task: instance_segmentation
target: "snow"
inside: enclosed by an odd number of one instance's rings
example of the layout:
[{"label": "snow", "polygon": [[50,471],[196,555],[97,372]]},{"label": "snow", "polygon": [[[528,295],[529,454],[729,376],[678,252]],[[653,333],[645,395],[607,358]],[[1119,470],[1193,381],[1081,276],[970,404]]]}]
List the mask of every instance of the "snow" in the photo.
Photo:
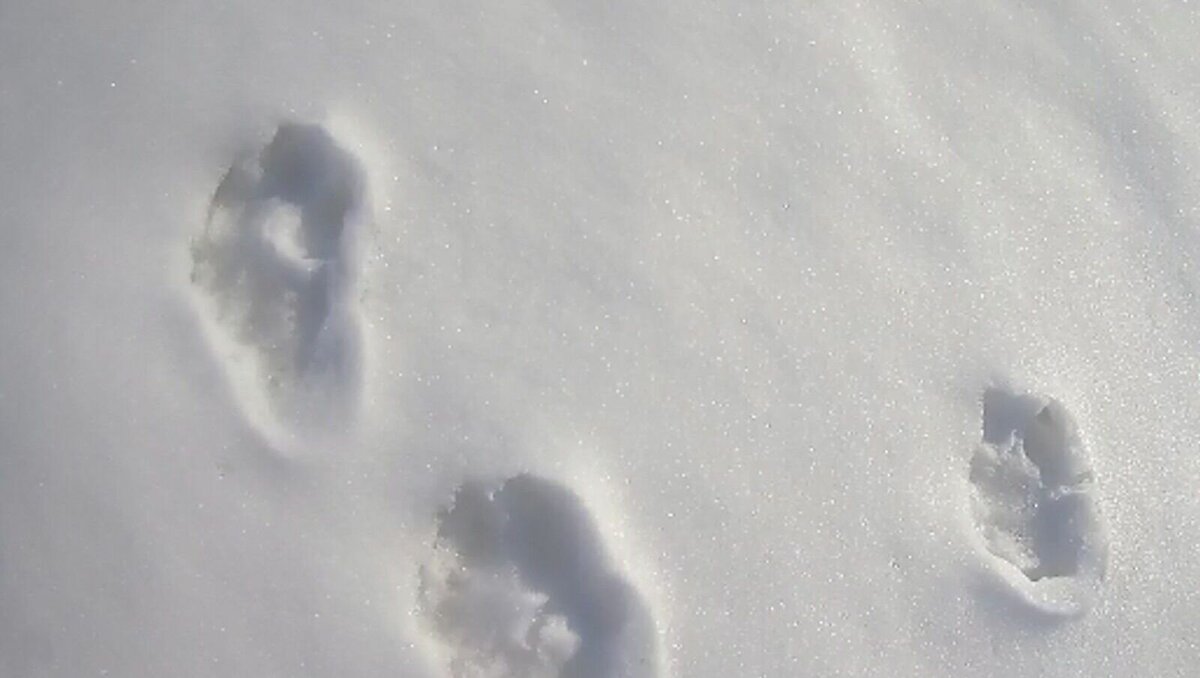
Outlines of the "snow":
[{"label": "snow", "polygon": [[998,676],[1193,675],[1200,656],[1200,498],[1197,271],[1200,165],[1200,14],[1186,2],[781,3],[413,0],[409,2],[101,3],[14,0],[0,5],[0,657],[0,676]]}]

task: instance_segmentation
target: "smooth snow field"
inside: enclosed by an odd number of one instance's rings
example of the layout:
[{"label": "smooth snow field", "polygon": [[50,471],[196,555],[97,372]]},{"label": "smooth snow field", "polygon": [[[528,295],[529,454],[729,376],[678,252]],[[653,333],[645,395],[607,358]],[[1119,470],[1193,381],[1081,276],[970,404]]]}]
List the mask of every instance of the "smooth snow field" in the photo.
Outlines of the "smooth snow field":
[{"label": "smooth snow field", "polygon": [[1186,0],[913,2],[541,0],[144,1],[0,0],[0,677],[469,678],[1200,677],[1200,7]]}]

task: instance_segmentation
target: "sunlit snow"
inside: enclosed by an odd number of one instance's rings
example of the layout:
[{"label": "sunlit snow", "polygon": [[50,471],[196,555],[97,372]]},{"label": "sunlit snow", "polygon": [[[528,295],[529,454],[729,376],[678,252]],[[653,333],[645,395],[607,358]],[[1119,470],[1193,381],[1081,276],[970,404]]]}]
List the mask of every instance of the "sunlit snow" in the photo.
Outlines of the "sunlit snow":
[{"label": "sunlit snow", "polygon": [[0,17],[0,677],[589,678],[1196,676],[1200,662],[1200,126],[1200,8],[1178,1],[801,2],[528,0],[160,1],[6,0]]}]

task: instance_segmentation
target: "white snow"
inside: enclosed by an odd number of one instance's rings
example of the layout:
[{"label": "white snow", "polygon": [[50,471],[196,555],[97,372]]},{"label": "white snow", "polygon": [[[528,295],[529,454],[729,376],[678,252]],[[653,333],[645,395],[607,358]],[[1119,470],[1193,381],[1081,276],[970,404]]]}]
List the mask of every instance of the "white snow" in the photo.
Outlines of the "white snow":
[{"label": "white snow", "polygon": [[579,0],[264,2],[9,0],[0,10],[0,676],[492,677],[1009,676],[1195,676],[1200,655],[1200,302],[1200,50],[1200,9],[1185,1],[906,3]]}]

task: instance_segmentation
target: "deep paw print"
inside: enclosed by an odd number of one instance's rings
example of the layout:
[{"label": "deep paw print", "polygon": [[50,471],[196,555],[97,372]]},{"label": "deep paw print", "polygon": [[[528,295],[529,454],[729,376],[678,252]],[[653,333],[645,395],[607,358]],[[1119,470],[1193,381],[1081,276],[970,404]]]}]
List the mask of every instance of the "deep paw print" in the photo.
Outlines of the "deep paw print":
[{"label": "deep paw print", "polygon": [[1055,400],[991,389],[985,393],[983,403],[984,437],[971,462],[972,514],[989,552],[1021,573],[1012,580],[1030,602],[1047,611],[1076,615],[1091,607],[1102,586],[1109,545],[1094,495],[1095,479],[1089,455],[1080,437],[1074,419],[1063,405]]},{"label": "deep paw print", "polygon": [[215,192],[203,233],[193,242],[193,281],[204,300],[217,346],[240,400],[253,420],[267,430],[338,426],[352,416],[361,375],[361,344],[359,323],[353,306],[356,271],[355,230],[365,213],[365,173],[360,163],[321,126],[291,123],[280,125],[270,142],[256,157],[234,162]]},{"label": "deep paw print", "polygon": [[554,677],[586,678],[649,677],[658,675],[655,627],[647,605],[618,566],[611,561],[590,514],[572,491],[549,480],[522,474],[494,487],[470,483],[459,489],[453,506],[440,515],[436,551],[421,571],[420,597],[424,616],[438,641],[447,648],[449,673],[456,678],[482,676],[515,678]]}]

